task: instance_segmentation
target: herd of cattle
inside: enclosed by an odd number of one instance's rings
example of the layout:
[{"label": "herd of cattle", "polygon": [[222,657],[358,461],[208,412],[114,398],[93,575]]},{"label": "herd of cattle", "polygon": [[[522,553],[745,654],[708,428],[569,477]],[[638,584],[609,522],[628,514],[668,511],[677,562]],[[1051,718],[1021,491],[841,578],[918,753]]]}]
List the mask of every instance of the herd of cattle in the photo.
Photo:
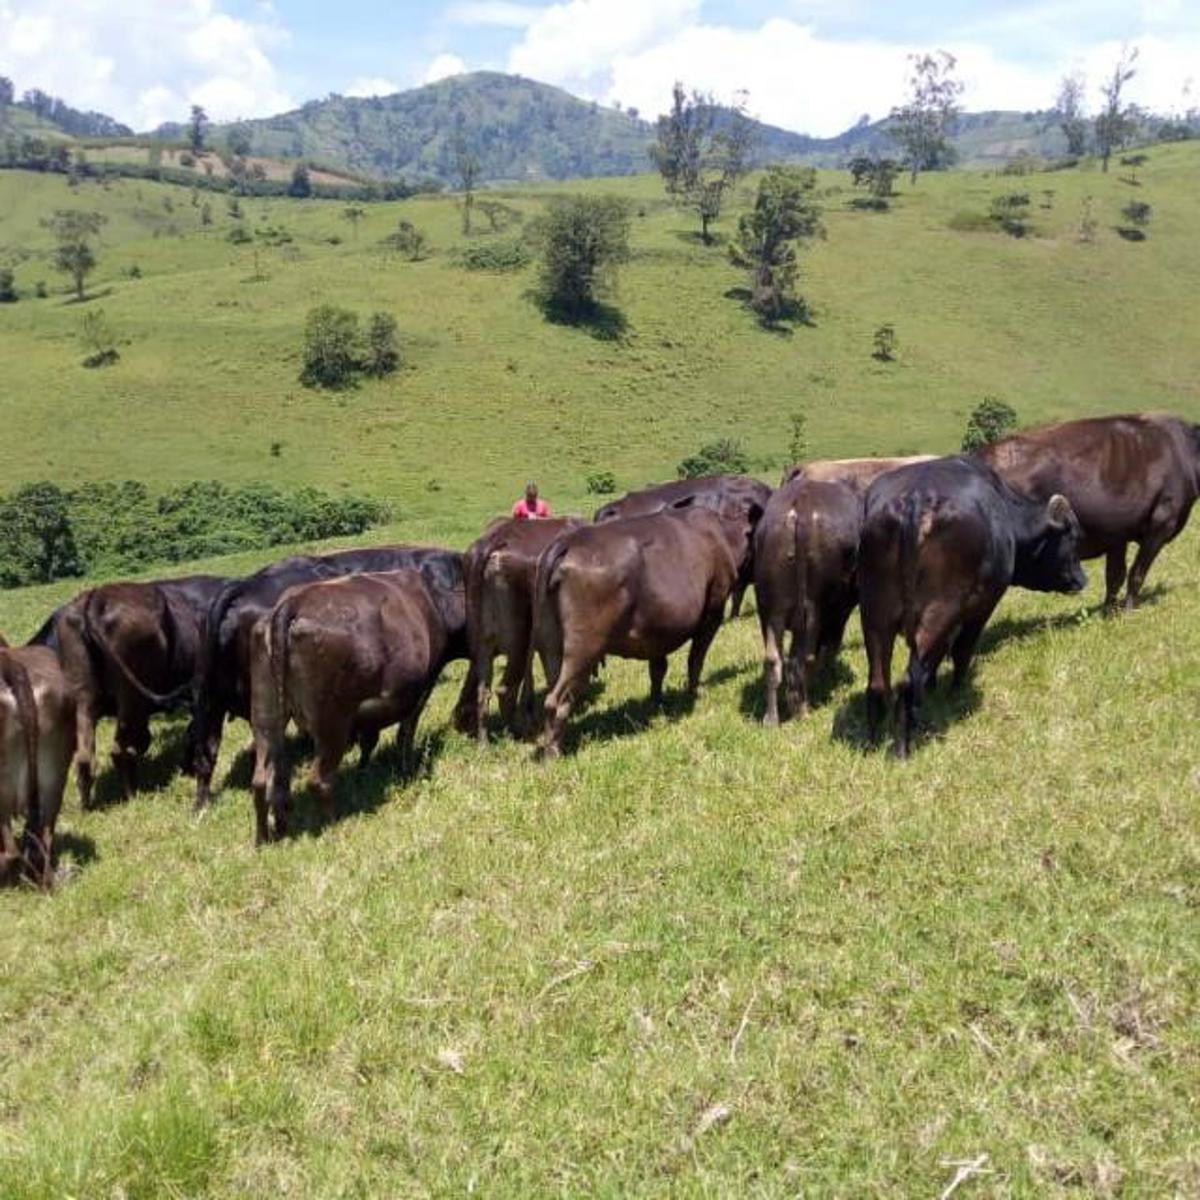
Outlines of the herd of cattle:
[{"label": "herd of cattle", "polygon": [[[1008,585],[1070,593],[1086,585],[1080,560],[1106,554],[1106,606],[1114,608],[1126,579],[1126,547],[1137,544],[1124,602],[1133,607],[1155,556],[1184,526],[1200,489],[1200,427],[1162,413],[1088,419],[1022,432],[964,457],[817,461],[790,469],[777,489],[741,476],[714,476],[650,487],[600,509],[593,520],[496,521],[466,552],[402,545],[287,558],[242,579],[207,576],[93,587],[55,611],[25,647],[0,649],[0,876],[50,882],[53,834],[72,757],[84,807],[93,799],[96,721],[116,716],[113,763],[125,793],[135,789],[137,761],[150,745],[150,715],[184,707],[190,712],[184,770],[196,779],[196,807],[208,805],[225,720],[241,716],[254,731],[256,844],[287,832],[290,776],[284,733],[291,721],[313,741],[312,785],[327,816],[332,808],[332,775],[355,742],[366,763],[383,729],[396,724],[405,758],[427,698],[448,660],[470,660],[454,723],[484,741],[495,658],[506,658],[499,694],[502,722],[517,733],[534,727],[533,658],[540,657],[548,681],[539,753],[556,757],[573,704],[607,654],[648,661],[652,701],[659,699],[670,653],[690,642],[687,687],[694,692],[729,600],[735,616],[747,585],[754,583],[764,646],[766,724],[778,723],[780,684],[793,714],[806,711],[812,672],[838,652],[850,612],[859,605],[868,661],[867,711],[871,739],[877,739],[890,701],[893,643],[902,635],[911,654],[896,700],[895,748],[907,755],[922,697],[948,654],[961,684],[982,630]],[[19,844],[12,827],[23,811],[26,825]]]}]

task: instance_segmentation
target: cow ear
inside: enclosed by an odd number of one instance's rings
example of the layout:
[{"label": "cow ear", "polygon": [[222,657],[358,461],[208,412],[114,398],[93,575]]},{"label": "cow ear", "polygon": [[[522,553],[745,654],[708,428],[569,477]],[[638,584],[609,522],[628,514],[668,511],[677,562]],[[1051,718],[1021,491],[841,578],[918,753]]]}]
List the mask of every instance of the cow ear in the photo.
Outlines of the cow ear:
[{"label": "cow ear", "polygon": [[1057,530],[1065,530],[1070,526],[1074,514],[1070,504],[1066,497],[1060,494],[1054,494],[1048,502],[1046,513],[1048,523]]}]

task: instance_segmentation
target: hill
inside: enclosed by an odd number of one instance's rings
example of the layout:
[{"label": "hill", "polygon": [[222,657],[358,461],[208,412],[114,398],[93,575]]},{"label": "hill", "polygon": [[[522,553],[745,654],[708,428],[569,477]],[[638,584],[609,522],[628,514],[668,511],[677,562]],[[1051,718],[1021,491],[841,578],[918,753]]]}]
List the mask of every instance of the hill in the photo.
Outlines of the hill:
[{"label": "hill", "polygon": [[[647,709],[645,667],[610,659],[557,764],[533,764],[526,746],[504,742],[481,752],[447,725],[462,668],[450,671],[422,725],[425,761],[404,781],[393,753],[337,777],[338,820],[323,827],[297,773],[298,837],[253,853],[244,724],[232,723],[219,769],[222,799],[204,821],[189,819],[181,721],[158,724],[144,794],[120,804],[106,775],[97,812],[69,800],[60,825],[64,881],[54,897],[0,892],[0,1011],[8,1053],[0,1080],[1,1193],[16,1200],[98,1195],[942,1195],[964,1161],[980,1167],[955,1195],[1193,1195],[1197,1190],[1200,846],[1195,739],[1200,531],[1195,524],[1156,563],[1147,607],[1122,620],[1101,619],[1102,563],[1082,597],[1007,596],[965,693],[930,698],[928,735],[906,765],[862,746],[864,657],[856,631],[810,720],[761,729],[760,642],[752,615],[720,631],[696,705],[670,689],[663,713]],[[637,215],[616,303],[626,324],[615,340],[546,322],[528,298],[530,272],[467,272],[456,255],[514,233],[464,235],[452,196],[370,205],[354,225],[337,202],[242,198],[240,218],[215,202],[210,226],[178,187],[0,171],[0,258],[15,265],[20,300],[0,307],[7,490],[28,479],[262,482],[375,494],[397,514],[379,538],[465,545],[531,476],[560,511],[590,511],[587,475],[611,470],[621,490],[660,478],[712,437],[738,437],[764,477],[775,479],[799,411],[813,456],[953,450],[970,409],[987,394],[1010,401],[1026,423],[1096,412],[1165,407],[1200,420],[1196,279],[1200,269],[1200,144],[1153,148],[1134,185],[1092,167],[1013,178],[975,170],[924,176],[884,213],[854,211],[845,173],[820,174],[828,237],[801,257],[814,324],[771,333],[753,323],[735,293],[745,280],[648,176],[509,188],[497,194],[531,221],[549,196],[583,189],[628,197]],[[312,392],[297,383],[299,336],[308,308],[324,301],[398,317],[405,369],[343,393]],[[68,205],[106,215],[91,301],[77,306],[50,270],[42,215]],[[17,641],[86,581],[0,593],[0,631]],[[100,309],[116,334],[121,361],[98,371],[81,367],[80,319]],[[1014,240],[985,219],[993,198],[1027,192],[1035,233]],[[431,257],[407,263],[379,244],[404,218],[430,235]],[[1131,196],[1153,206],[1146,241],[1130,244],[1113,230]],[[899,361],[871,358],[873,330],[895,324]],[[262,563],[261,553],[193,564],[234,574]],[[717,227],[725,235],[749,199],[747,187]]]},{"label": "hill", "polygon": [[[625,175],[644,171],[655,127],[632,112],[603,107],[546,84],[497,72],[474,72],[392,95],[362,99],[333,96],[279,116],[238,123],[239,135],[248,136],[253,153],[289,158],[307,158],[380,178],[428,176],[452,184],[455,178],[455,153],[459,141],[480,159],[483,179],[494,181],[551,180],[587,176]],[[954,141],[962,162],[1001,161],[1022,150],[1037,155],[1062,153],[1061,137],[1040,114],[988,112],[963,115]],[[851,155],[868,150],[895,153],[886,120],[858,124],[834,138],[816,138],[755,121],[757,160],[802,162],[822,166],[841,166]],[[213,131],[216,140],[230,135],[229,126]]]}]

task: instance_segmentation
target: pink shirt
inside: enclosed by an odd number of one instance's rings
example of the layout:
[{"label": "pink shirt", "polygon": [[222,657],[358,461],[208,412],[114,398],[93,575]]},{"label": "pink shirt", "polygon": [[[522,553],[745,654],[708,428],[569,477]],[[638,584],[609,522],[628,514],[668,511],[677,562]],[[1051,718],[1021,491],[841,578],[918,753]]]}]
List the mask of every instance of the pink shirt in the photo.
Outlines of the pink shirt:
[{"label": "pink shirt", "polygon": [[551,514],[550,506],[540,498],[536,501],[532,511],[528,506],[525,499],[521,498],[512,506],[512,514],[513,518],[521,520],[548,518]]}]

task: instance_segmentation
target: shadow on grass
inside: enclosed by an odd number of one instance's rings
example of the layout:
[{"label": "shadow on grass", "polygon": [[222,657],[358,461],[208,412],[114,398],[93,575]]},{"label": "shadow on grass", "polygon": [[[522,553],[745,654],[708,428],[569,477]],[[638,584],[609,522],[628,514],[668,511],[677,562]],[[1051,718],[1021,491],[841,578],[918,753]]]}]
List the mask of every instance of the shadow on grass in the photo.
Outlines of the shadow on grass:
[{"label": "shadow on grass", "polygon": [[[814,676],[809,695],[810,708],[819,708],[826,704],[835,691],[853,681],[854,673],[840,653],[837,658],[823,666]],[[749,719],[761,722],[766,709],[765,684],[762,671],[758,670],[754,678],[747,681],[742,689],[739,705],[740,712]],[[781,685],[779,693],[780,717],[782,721],[790,720],[794,714],[786,710],[785,687]]]},{"label": "shadow on grass", "polygon": [[598,302],[578,312],[571,312],[534,294],[533,299],[549,323],[578,329],[599,341],[617,342],[624,338],[629,328],[628,319],[622,311],[614,306]]},{"label": "shadow on grass", "polygon": [[660,705],[652,704],[649,697],[631,698],[611,708],[595,709],[569,719],[563,735],[562,748],[564,756],[573,754],[583,742],[603,743],[642,733],[649,729],[654,718],[660,715],[673,722],[691,713],[695,706],[695,697],[683,690],[665,690]]},{"label": "shadow on grass", "polygon": [[707,242],[699,230],[675,230],[674,237],[678,240],[687,244],[710,249],[717,249],[728,244],[729,240],[727,235],[715,232],[710,232]]},{"label": "shadow on grass", "polygon": [[52,848],[55,861],[60,863],[64,854],[69,855],[74,865],[79,868],[86,867],[97,860],[98,855],[95,843],[92,838],[69,830],[56,830]]},{"label": "shadow on grass", "polygon": [[[980,706],[982,695],[970,675],[960,688],[950,687],[948,674],[943,669],[936,687],[927,693],[919,711],[911,749],[915,754],[926,743],[943,735],[952,725],[974,713]],[[879,743],[872,743],[868,733],[866,695],[863,691],[856,692],[840,707],[833,720],[832,738],[864,752],[890,747],[895,733],[895,705],[896,691],[893,687],[893,696],[886,719],[881,728]]]},{"label": "shadow on grass", "polygon": [[62,301],[62,306],[75,306],[88,303],[104,298],[113,294],[113,288],[109,287],[99,291],[86,293],[81,297],[77,295],[73,295]]},{"label": "shadow on grass", "polygon": [[[186,723],[176,722],[160,730],[152,742],[153,752],[139,757],[136,770],[137,792],[155,792],[163,790],[182,772],[186,757],[188,741]],[[89,811],[101,810],[112,807],[125,799],[118,772],[110,763],[96,775]],[[97,762],[106,761],[106,756],[97,756]]]},{"label": "shadow on grass", "polygon": [[793,337],[797,326],[813,328],[817,327],[811,310],[801,297],[785,301],[778,312],[772,315],[766,315],[755,310],[752,303],[753,295],[751,289],[744,287],[732,287],[723,293],[725,298],[739,302],[755,319],[762,330],[782,337]]}]

